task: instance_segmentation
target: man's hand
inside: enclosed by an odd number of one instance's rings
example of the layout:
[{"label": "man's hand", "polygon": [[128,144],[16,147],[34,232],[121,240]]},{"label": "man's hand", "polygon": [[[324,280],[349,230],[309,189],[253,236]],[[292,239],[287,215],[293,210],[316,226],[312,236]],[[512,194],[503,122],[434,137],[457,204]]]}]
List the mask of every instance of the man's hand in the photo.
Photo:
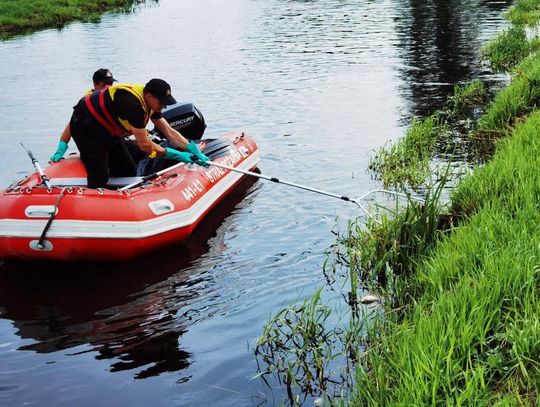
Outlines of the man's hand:
[{"label": "man's hand", "polygon": [[199,165],[203,166],[207,168],[210,164],[207,162],[210,161],[208,157],[201,152],[198,146],[194,141],[190,141],[186,147],[185,151],[190,153],[196,157],[195,162]]},{"label": "man's hand", "polygon": [[180,162],[189,163],[194,163],[196,158],[197,157],[188,152],[183,152],[170,148],[166,147],[168,148],[165,148],[166,153],[165,154],[165,158],[175,160]]},{"label": "man's hand", "polygon": [[68,145],[65,141],[60,141],[58,145],[58,147],[55,153],[50,157],[50,161],[52,162],[56,162],[60,161],[63,157],[66,151],[67,151]]}]

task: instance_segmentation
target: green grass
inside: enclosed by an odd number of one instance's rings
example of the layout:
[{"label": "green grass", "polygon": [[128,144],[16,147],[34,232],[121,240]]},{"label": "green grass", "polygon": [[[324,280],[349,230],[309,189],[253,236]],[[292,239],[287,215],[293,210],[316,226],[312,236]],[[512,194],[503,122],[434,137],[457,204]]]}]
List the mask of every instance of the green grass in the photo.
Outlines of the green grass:
[{"label": "green grass", "polygon": [[441,110],[423,119],[414,118],[411,126],[406,133],[404,137],[395,143],[383,146],[370,160],[369,167],[377,179],[381,180],[384,186],[388,188],[421,190],[427,188],[431,182],[441,177],[441,169],[434,165],[433,159],[437,154],[452,155],[455,147],[453,137],[462,130],[464,122],[469,124],[470,120],[463,120],[475,115],[475,111],[485,104],[486,92],[483,85],[480,81],[476,80],[470,83],[455,86],[453,95],[449,97],[447,102]]},{"label": "green grass", "polygon": [[[357,371],[356,395],[351,400],[352,406],[413,405],[513,405],[533,406],[539,404],[540,374],[540,209],[540,140],[537,133],[540,126],[540,57],[535,29],[540,18],[538,0],[518,0],[508,14],[514,26],[489,45],[485,52],[496,69],[513,72],[512,82],[497,95],[471,133],[471,139],[490,142],[495,155],[487,164],[462,181],[452,195],[450,211],[461,220],[447,235],[439,235],[428,251],[422,243],[416,248],[395,246],[394,258],[406,257],[400,264],[409,264],[413,268],[392,281],[392,306],[371,325],[368,336],[368,351]],[[386,226],[386,231],[399,230],[402,225]],[[523,24],[533,29],[527,38]],[[394,219],[399,223],[405,218],[403,214]]]},{"label": "green grass", "polygon": [[[349,225],[349,236],[341,239],[336,250],[336,264],[348,264],[349,293],[342,285],[340,291],[351,310],[349,314],[353,328],[347,331],[354,340],[351,360],[357,367],[353,396],[345,397],[352,406],[416,406],[420,405],[529,406],[539,405],[540,375],[540,182],[540,105],[540,60],[535,33],[540,0],[518,0],[508,15],[529,27],[512,27],[500,43],[492,46],[489,57],[500,62],[501,69],[510,71],[513,79],[492,101],[472,128],[455,126],[454,122],[468,121],[463,116],[477,116],[484,104],[484,90],[479,82],[457,88],[444,109],[423,120],[415,120],[403,140],[381,150],[370,166],[385,184],[397,187],[430,185],[424,178],[433,179],[431,161],[457,129],[468,131],[471,138],[454,141],[490,146],[489,161],[460,182],[452,194],[449,206],[439,207],[439,200],[445,181],[423,190],[428,195],[424,206],[413,203],[376,223]],[[363,287],[383,297],[380,310],[363,316],[357,314],[358,296]],[[316,321],[319,315],[306,313],[296,320],[289,315],[285,318],[300,327],[306,325],[303,316]],[[285,354],[297,355],[293,345]],[[324,307],[324,321],[332,318]],[[332,352],[320,360],[338,357]],[[268,336],[277,339],[285,344],[278,334]],[[316,336],[326,339],[321,330]]]},{"label": "green grass", "polygon": [[518,63],[531,53],[533,45],[527,39],[525,28],[521,26],[511,27],[511,28],[498,36],[486,45],[482,51],[482,55],[489,60],[492,69],[499,72],[508,72]]},{"label": "green grass", "polygon": [[395,213],[384,211],[379,223],[371,222],[365,227],[359,223],[354,223],[349,229],[347,238],[341,240],[340,244],[347,249],[347,258],[349,266],[353,268],[361,281],[367,282],[370,290],[387,287],[389,278],[398,278],[409,275],[415,268],[417,259],[428,253],[439,237],[449,226],[448,219],[441,216],[440,196],[445,186],[445,180],[441,180],[436,186],[429,189],[423,202],[410,200],[406,210],[399,210]]},{"label": "green grass", "polygon": [[[395,246],[394,258],[406,257],[400,264],[408,264],[413,268],[392,281],[392,306],[371,325],[368,336],[368,350],[357,371],[356,395],[350,400],[353,406],[416,405],[516,405],[533,406],[539,404],[540,374],[540,209],[540,140],[537,133],[540,126],[540,59],[535,32],[540,17],[538,0],[518,0],[507,15],[514,26],[487,47],[485,52],[496,69],[513,72],[512,82],[497,95],[477,124],[470,138],[489,141],[495,154],[487,164],[462,181],[452,195],[451,210],[461,220],[446,236],[439,235],[431,248],[421,244],[416,248]],[[386,226],[386,231],[399,230],[403,225]],[[527,38],[523,24],[533,29]],[[399,215],[394,221],[401,223],[405,215]]]},{"label": "green grass", "polygon": [[540,102],[540,52],[525,59],[517,68],[510,84],[506,88],[499,92],[478,123],[477,131],[472,133],[471,137],[486,140],[497,140],[505,136],[512,130],[513,126],[529,114],[534,109],[538,107]]},{"label": "green grass", "polygon": [[540,5],[537,0],[516,0],[513,5],[509,10],[506,15],[507,18],[512,24],[516,25],[521,26],[525,25],[531,27],[536,27],[540,20]]},{"label": "green grass", "polygon": [[74,21],[96,21],[103,12],[108,10],[121,11],[130,11],[134,4],[144,2],[144,0],[100,0],[96,1],[90,0],[0,0],[0,39],[5,39],[17,34],[33,32],[40,29],[52,27],[62,27],[68,23]]},{"label": "green grass", "polygon": [[535,405],[540,384],[540,330],[540,171],[540,141],[537,131],[540,126],[540,113],[535,113],[516,129],[513,137],[502,142],[493,160],[462,183],[453,196],[454,209],[467,212],[468,221],[439,243],[431,254],[406,281],[401,283],[398,302],[410,303],[413,291],[414,305],[403,315],[391,311],[372,328],[368,355],[362,368],[358,370],[357,394],[352,405]]},{"label": "green grass", "polygon": [[447,115],[460,119],[474,114],[475,109],[484,104],[486,96],[486,91],[482,82],[478,80],[474,80],[469,83],[464,85],[454,85],[454,94],[449,99],[445,107],[443,110],[447,111]]},{"label": "green grass", "polygon": [[483,48],[482,55],[487,59],[494,70],[502,72],[511,72],[515,66],[528,56],[540,49],[540,41],[537,34],[538,26],[540,19],[540,3],[536,0],[516,0],[513,5],[505,15],[512,25],[509,29],[498,35]]},{"label": "green grass", "polygon": [[428,178],[431,171],[429,164],[433,156],[437,141],[441,138],[440,134],[447,130],[445,124],[438,115],[432,115],[423,120],[414,119],[411,127],[407,132],[404,138],[395,143],[385,146],[370,160],[369,167],[383,183],[385,187],[403,188],[409,186],[414,189],[424,185],[424,181]]}]

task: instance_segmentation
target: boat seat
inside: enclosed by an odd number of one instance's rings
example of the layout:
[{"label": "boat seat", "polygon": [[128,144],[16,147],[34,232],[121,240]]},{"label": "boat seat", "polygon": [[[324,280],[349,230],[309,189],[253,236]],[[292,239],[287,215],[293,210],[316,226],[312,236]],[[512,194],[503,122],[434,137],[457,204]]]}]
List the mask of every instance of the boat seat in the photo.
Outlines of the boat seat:
[{"label": "boat seat", "polygon": [[[87,178],[52,178],[50,180],[51,186],[56,187],[87,187]],[[133,183],[142,181],[143,177],[132,176],[134,177],[110,177],[106,187],[114,189],[122,187]]]}]

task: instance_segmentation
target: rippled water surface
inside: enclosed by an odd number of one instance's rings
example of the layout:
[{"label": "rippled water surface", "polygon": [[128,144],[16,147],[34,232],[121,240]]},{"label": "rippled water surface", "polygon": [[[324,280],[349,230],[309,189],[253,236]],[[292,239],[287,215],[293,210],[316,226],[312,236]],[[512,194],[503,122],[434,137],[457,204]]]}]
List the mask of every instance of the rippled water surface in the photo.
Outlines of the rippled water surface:
[{"label": "rippled water surface", "polygon": [[[33,170],[19,143],[29,146],[43,165],[54,151],[61,131],[79,94],[90,86],[92,71],[108,66],[122,82],[144,82],[153,77],[162,77],[171,83],[176,99],[193,102],[206,115],[208,137],[239,129],[251,134],[259,144],[262,173],[355,197],[380,186],[367,173],[368,156],[388,141],[400,138],[413,115],[424,115],[441,105],[455,83],[477,77],[498,82],[477,60],[480,46],[505,26],[501,14],[509,2],[494,1],[342,0],[314,1],[256,0],[161,0],[129,14],[106,14],[99,23],[75,23],[60,31],[50,30],[0,43],[0,139],[2,143],[0,178],[2,188]],[[358,210],[340,201],[275,184],[249,180],[207,218],[188,242],[125,264],[74,264],[8,263],[0,266],[0,405],[131,405],[251,406],[279,404],[285,395],[275,383],[252,379],[257,370],[252,348],[266,321],[283,306],[306,297],[323,283],[322,266],[338,226],[359,215]]]}]

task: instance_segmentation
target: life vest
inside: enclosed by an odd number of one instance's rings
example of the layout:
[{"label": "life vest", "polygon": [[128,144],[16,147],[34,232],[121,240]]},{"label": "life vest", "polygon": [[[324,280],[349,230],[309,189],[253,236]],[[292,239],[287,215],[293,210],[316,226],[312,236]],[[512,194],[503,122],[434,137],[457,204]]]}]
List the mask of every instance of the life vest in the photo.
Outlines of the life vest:
[{"label": "life vest", "polygon": [[117,90],[124,90],[129,92],[135,96],[139,101],[144,112],[144,119],[145,127],[148,122],[151,113],[145,103],[143,93],[144,85],[134,84],[117,84],[119,85],[109,86],[97,92],[94,92],[85,98],[85,102],[88,109],[92,116],[106,129],[108,133],[114,136],[124,136],[131,133],[131,127],[127,120],[122,119],[113,115],[110,108],[113,102]]}]

